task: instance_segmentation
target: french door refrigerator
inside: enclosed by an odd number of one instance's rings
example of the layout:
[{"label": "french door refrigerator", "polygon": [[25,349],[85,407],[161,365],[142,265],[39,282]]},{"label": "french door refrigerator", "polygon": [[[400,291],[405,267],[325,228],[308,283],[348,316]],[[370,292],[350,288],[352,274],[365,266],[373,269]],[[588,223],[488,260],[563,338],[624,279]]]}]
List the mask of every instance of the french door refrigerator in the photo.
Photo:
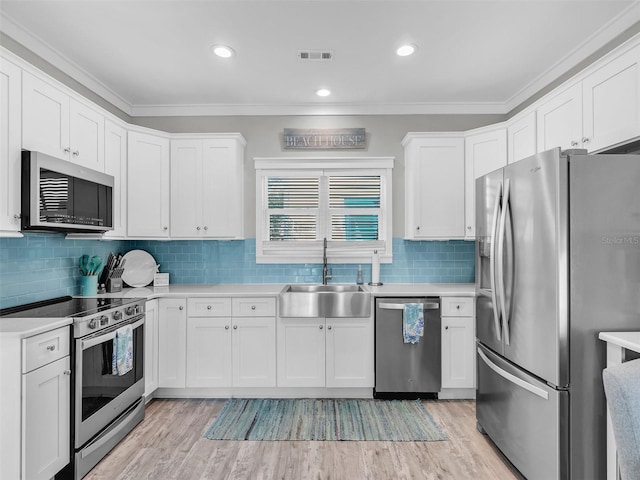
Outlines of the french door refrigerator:
[{"label": "french door refrigerator", "polygon": [[606,478],[606,403],[601,377],[606,361],[606,346],[597,338],[599,331],[640,330],[640,155],[587,155],[585,151],[562,152],[555,149],[518,161],[476,180],[476,223],[477,411],[478,429],[486,433],[517,469],[529,480],[573,479],[585,480]]}]

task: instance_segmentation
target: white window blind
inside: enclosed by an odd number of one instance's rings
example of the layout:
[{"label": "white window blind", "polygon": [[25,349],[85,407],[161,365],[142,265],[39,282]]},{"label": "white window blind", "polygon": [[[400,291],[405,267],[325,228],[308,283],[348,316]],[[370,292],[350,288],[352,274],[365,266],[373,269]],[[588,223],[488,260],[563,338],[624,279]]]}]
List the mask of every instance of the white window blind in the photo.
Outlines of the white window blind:
[{"label": "white window blind", "polygon": [[298,163],[289,170],[282,166],[283,160],[279,158],[277,169],[257,170],[256,253],[258,262],[315,263],[321,258],[323,238],[328,240],[328,254],[331,261],[360,262],[369,261],[374,249],[390,258],[391,234],[390,212],[386,207],[390,202],[390,169],[372,169],[363,164],[357,169],[349,162],[349,168],[318,169],[316,164],[307,173]]}]

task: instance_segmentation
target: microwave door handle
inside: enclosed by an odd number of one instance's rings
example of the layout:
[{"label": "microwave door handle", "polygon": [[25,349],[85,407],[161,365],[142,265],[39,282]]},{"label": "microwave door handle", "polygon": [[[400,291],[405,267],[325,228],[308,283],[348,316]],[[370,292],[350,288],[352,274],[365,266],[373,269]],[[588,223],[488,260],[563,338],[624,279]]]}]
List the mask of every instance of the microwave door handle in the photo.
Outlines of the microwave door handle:
[{"label": "microwave door handle", "polygon": [[510,186],[508,177],[505,182],[501,216],[498,232],[497,261],[497,269],[498,287],[500,298],[500,307],[502,314],[502,325],[506,345],[510,345],[510,337],[508,325],[508,312],[506,308],[506,295],[504,281],[504,252],[505,240],[506,220],[509,210],[508,206],[509,202]]},{"label": "microwave door handle", "polygon": [[[109,332],[109,333],[85,340],[81,341],[81,349],[85,350],[99,344],[106,342],[115,338],[117,329]],[[131,325],[133,331],[144,323],[144,319],[142,319],[132,324]]]},{"label": "microwave door handle", "polygon": [[496,240],[498,224],[498,217],[500,213],[500,205],[502,193],[502,183],[500,183],[495,202],[491,230],[490,263],[490,273],[491,297],[493,308],[493,315],[497,341],[501,341],[500,313],[500,306],[497,299],[496,266]]}]

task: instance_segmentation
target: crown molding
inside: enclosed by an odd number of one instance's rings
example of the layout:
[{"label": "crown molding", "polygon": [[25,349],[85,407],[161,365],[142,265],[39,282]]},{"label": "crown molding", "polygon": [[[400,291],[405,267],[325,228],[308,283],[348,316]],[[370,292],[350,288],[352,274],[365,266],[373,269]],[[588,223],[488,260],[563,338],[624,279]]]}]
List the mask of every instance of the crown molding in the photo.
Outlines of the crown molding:
[{"label": "crown molding", "polygon": [[127,114],[131,116],[131,104],[96,78],[87,72],[64,55],[44,42],[41,38],[28,31],[10,17],[0,11],[0,31],[1,31],[47,62],[107,101]]},{"label": "crown molding", "polygon": [[604,26],[596,31],[559,61],[537,77],[507,100],[504,104],[507,113],[516,108],[547,86],[594,53],[628,29],[640,22],[640,2],[635,1],[626,9]]}]

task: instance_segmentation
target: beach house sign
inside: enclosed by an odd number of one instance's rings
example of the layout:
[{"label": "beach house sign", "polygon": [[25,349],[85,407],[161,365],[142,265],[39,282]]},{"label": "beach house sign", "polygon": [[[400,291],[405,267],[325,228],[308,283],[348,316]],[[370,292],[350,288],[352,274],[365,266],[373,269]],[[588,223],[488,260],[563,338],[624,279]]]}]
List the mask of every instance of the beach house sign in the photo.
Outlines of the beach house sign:
[{"label": "beach house sign", "polygon": [[307,129],[285,128],[283,135],[283,143],[284,149],[293,149],[300,150],[307,149],[311,150],[346,149],[365,149],[366,135],[364,128],[323,129]]}]

